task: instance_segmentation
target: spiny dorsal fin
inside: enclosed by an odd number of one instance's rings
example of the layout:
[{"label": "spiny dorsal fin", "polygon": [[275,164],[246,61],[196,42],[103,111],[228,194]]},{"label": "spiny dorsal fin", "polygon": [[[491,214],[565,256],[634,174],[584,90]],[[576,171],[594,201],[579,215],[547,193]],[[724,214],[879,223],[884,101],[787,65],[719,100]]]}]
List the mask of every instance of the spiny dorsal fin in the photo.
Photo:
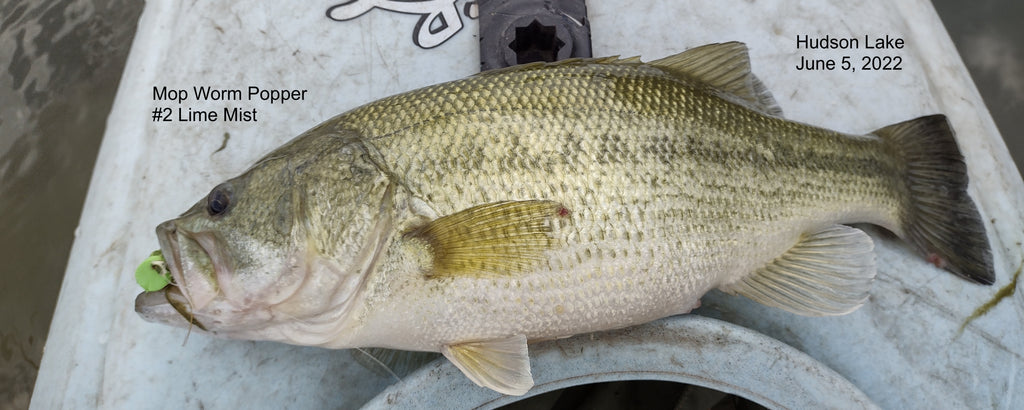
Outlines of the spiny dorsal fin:
[{"label": "spiny dorsal fin", "polygon": [[522,335],[516,335],[507,338],[442,346],[442,354],[447,358],[471,380],[479,386],[489,388],[503,394],[518,396],[525,394],[534,384],[530,366],[526,337]]},{"label": "spiny dorsal fin", "polygon": [[753,273],[736,282],[719,287],[723,291],[733,294],[739,293],[757,302],[801,315],[814,316],[841,315],[857,309],[866,301],[871,284],[876,272],[872,241],[863,231],[843,225],[836,225],[805,236],[789,250]]},{"label": "spiny dorsal fin", "polygon": [[407,351],[382,348],[364,348],[352,350],[351,354],[359,364],[379,375],[384,376],[390,375],[400,379],[441,356],[439,353],[433,352]]},{"label": "spiny dorsal fin", "polygon": [[499,202],[481,205],[438,218],[421,228],[409,233],[407,237],[423,240],[427,246],[427,252],[431,258],[430,267],[425,274],[429,276],[462,276],[466,275],[482,277],[505,276],[528,271],[546,260],[545,252],[562,246],[563,241],[557,233],[571,222],[570,211],[558,202],[543,200]]},{"label": "spiny dorsal fin", "polygon": [[746,45],[740,42],[730,42],[704,45],[678,54],[650,62],[649,64],[676,76],[700,82],[727,94],[738,98],[741,103],[750,108],[766,114],[781,117],[782,111],[766,87],[751,72],[749,57]]},{"label": "spiny dorsal fin", "polygon": [[552,67],[564,67],[579,66],[593,64],[612,64],[635,65],[643,64],[639,56],[635,56],[623,58],[616,56],[609,56],[607,57],[581,58],[573,58],[550,62],[541,61],[515,65],[481,72],[473,75],[477,77],[483,77],[505,73],[530,71]]},{"label": "spiny dorsal fin", "polygon": [[613,57],[608,57],[610,63],[619,64],[641,64],[642,62],[640,57],[636,56],[621,58],[618,56],[611,56]]}]

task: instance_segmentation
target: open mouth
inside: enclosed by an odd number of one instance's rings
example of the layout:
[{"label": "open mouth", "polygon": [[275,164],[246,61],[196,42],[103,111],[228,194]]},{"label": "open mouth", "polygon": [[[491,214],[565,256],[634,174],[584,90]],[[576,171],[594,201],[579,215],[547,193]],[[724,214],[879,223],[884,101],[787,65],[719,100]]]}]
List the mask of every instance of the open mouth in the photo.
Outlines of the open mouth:
[{"label": "open mouth", "polygon": [[226,278],[228,268],[225,264],[223,258],[217,257],[216,246],[216,241],[211,233],[207,232],[196,234],[176,226],[175,221],[167,221],[157,227],[157,235],[173,279],[195,312],[201,310],[207,305],[220,293],[219,278]]},{"label": "open mouth", "polygon": [[184,318],[186,323],[193,325],[205,331],[209,330],[193,315],[188,301],[178,287],[170,286],[158,291],[152,292],[143,292],[137,296],[135,303],[135,310],[145,319],[149,321],[168,324],[180,324],[180,318]]},{"label": "open mouth", "polygon": [[221,291],[219,282],[225,280],[232,271],[226,259],[217,250],[218,240],[212,232],[193,233],[177,227],[174,221],[167,221],[157,227],[157,236],[174,284],[156,292],[145,292],[136,298],[136,311],[148,320],[166,323],[179,323],[176,316],[184,317],[187,322],[206,330],[198,321],[195,314],[211,303]]}]

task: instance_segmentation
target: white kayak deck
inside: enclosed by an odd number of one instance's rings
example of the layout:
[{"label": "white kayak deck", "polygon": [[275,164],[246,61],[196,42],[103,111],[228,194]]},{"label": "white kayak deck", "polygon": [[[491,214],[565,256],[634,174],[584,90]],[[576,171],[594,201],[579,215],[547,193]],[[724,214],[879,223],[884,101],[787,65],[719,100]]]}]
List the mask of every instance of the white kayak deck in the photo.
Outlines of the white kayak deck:
[{"label": "white kayak deck", "polygon": [[[78,230],[32,398],[33,408],[357,408],[395,381],[357,365],[349,352],[261,342],[224,340],[142,321],[132,309],[139,290],[133,270],[157,245],[154,226],[183,212],[222,180],[239,174],[265,153],[333,115],[384,96],[469,75],[479,71],[477,21],[464,16],[463,0],[429,7],[456,7],[464,28],[435,49],[420,49],[411,40],[418,16],[377,9],[344,23],[324,17],[331,1],[305,7],[279,1],[245,5],[232,1],[182,2],[164,0],[147,2],[107,127]],[[787,118],[850,133],[864,133],[892,123],[938,112],[949,116],[970,169],[971,191],[987,224],[997,275],[995,286],[977,286],[935,268],[897,240],[875,233],[879,272],[868,304],[848,316],[808,319],[712,291],[700,313],[753,329],[790,345],[838,372],[883,408],[1020,407],[1024,401],[1024,341],[1024,287],[958,332],[965,320],[1007,284],[1024,259],[1024,183],[948,35],[928,0],[890,2],[720,1],[651,1],[642,3],[615,0],[589,3],[594,55],[641,55],[648,61],[708,43],[738,40],[748,44],[754,72],[775,95]],[[176,89],[210,86],[248,91],[248,87],[308,90],[304,100],[273,104],[261,101],[154,101],[153,88],[165,86]],[[797,50],[797,35],[865,38],[900,37],[906,47],[889,50]],[[257,122],[153,122],[151,113],[158,107],[187,110],[257,109]],[[800,57],[840,59],[849,54],[858,71],[796,71]],[[862,56],[901,56],[901,71],[862,71]]]}]

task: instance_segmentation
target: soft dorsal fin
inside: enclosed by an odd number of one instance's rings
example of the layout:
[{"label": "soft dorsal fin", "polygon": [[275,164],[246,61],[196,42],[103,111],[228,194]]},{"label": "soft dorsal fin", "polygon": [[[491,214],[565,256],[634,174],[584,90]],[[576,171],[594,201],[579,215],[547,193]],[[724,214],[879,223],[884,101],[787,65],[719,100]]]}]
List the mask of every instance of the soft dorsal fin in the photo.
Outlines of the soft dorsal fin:
[{"label": "soft dorsal fin", "polygon": [[675,76],[700,82],[724,93],[738,98],[739,102],[750,108],[766,114],[781,117],[782,111],[766,87],[751,72],[749,57],[746,45],[740,42],[726,42],[706,45],[694,48],[678,54],[650,62],[649,64],[659,68]]},{"label": "soft dorsal fin", "polygon": [[528,271],[545,260],[545,252],[562,246],[559,232],[571,222],[570,211],[558,202],[545,200],[526,200],[497,202],[475,206],[437,219],[408,234],[408,238],[425,242],[425,253],[429,255],[429,266],[425,274],[429,276],[465,276],[488,277],[505,276]]},{"label": "soft dorsal fin", "polygon": [[471,380],[479,386],[489,388],[503,394],[519,396],[523,395],[534,385],[530,365],[526,337],[522,335],[516,335],[507,338],[442,346],[442,354],[447,358]]},{"label": "soft dorsal fin", "polygon": [[866,301],[876,271],[872,240],[862,230],[842,225],[836,225],[807,235],[786,252],[753,273],[736,282],[719,287],[723,291],[733,294],[739,293],[757,302],[801,315],[814,316],[841,315],[857,309]]}]

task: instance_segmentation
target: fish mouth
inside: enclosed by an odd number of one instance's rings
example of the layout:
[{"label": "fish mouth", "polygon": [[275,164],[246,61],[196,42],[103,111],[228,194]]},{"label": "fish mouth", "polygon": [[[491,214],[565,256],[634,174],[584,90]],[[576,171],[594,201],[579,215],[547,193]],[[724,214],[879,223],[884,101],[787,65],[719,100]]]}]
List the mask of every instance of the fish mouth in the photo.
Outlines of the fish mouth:
[{"label": "fish mouth", "polygon": [[157,292],[144,292],[136,298],[136,310],[144,319],[155,322],[171,324],[181,324],[180,318],[184,317],[187,323],[195,324],[202,329],[207,330],[197,321],[196,314],[213,301],[221,291],[220,283],[229,278],[233,271],[229,259],[223,253],[218,251],[220,241],[213,232],[191,232],[180,227],[172,220],[160,224],[156,230],[161,249],[174,283]]},{"label": "fish mouth", "polygon": [[157,291],[140,293],[135,300],[135,311],[147,321],[169,324],[180,324],[180,319],[184,318],[187,324],[194,325],[204,331],[208,330],[194,315],[184,294],[175,286],[169,286]]}]

